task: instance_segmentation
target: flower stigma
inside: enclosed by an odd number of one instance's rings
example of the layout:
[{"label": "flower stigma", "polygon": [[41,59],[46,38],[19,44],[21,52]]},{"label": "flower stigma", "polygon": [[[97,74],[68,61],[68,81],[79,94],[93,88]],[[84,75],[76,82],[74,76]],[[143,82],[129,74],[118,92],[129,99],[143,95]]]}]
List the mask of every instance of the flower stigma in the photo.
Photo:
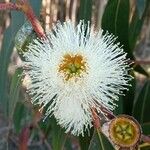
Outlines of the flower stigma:
[{"label": "flower stigma", "polygon": [[65,54],[63,57],[63,59],[60,64],[59,67],[59,72],[63,73],[66,81],[67,81],[75,77],[75,78],[82,77],[83,73],[85,73],[87,69],[86,66],[86,62],[82,55],[78,54],[72,55],[74,54]]}]

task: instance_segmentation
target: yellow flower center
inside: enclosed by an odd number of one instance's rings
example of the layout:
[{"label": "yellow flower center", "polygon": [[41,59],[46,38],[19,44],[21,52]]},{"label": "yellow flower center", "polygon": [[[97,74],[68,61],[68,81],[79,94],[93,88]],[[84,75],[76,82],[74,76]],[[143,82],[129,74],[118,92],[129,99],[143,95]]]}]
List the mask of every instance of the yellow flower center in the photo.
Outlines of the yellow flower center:
[{"label": "yellow flower center", "polygon": [[122,147],[129,147],[133,146],[139,141],[141,133],[140,127],[139,125],[134,119],[124,115],[125,116],[120,116],[116,118],[111,121],[109,130],[110,136],[110,137],[114,143]]},{"label": "yellow flower center", "polygon": [[67,54],[65,55],[64,55],[62,60],[59,66],[59,72],[63,73],[65,76],[65,80],[68,80],[74,77],[81,77],[82,73],[85,72],[86,72],[86,62],[83,57],[82,55],[77,54],[75,55]]}]

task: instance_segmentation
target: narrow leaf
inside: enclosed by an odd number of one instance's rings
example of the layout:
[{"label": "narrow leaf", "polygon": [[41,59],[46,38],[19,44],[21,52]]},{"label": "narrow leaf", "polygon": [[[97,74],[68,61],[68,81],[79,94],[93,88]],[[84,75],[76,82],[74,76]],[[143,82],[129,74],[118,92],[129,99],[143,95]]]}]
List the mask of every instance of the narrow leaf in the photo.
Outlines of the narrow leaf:
[{"label": "narrow leaf", "polygon": [[50,136],[52,139],[51,145],[52,145],[53,150],[63,150],[64,148],[67,137],[67,133],[66,135],[64,129],[62,129],[59,125],[58,126],[54,117],[52,117],[47,119],[43,122],[43,121],[40,122],[40,126],[42,129],[45,135],[46,136],[50,135]]},{"label": "narrow leaf", "polygon": [[10,86],[10,92],[9,97],[10,95],[9,108],[9,117],[11,118],[13,117],[13,113],[17,102],[19,99],[20,86],[21,86],[22,74],[23,70],[20,68],[18,68],[12,78],[12,80]]},{"label": "narrow leaf", "polygon": [[91,131],[86,131],[84,134],[84,138],[82,135],[80,136],[79,137],[80,146],[81,150],[87,150],[90,144],[91,139],[93,134],[93,130],[94,131],[92,127],[90,130]]},{"label": "narrow leaf", "polygon": [[150,104],[150,82],[148,79],[144,85],[142,89],[136,102],[135,103],[133,110],[133,116],[141,123],[143,123],[150,122],[149,108]]},{"label": "narrow leaf", "polygon": [[133,58],[133,56],[129,46],[128,34],[129,26],[129,0],[109,0],[106,6],[102,19],[102,28],[104,31],[108,31],[118,37],[117,41],[120,42],[121,45],[123,45],[124,50],[127,52],[129,57],[132,58]]},{"label": "narrow leaf", "polygon": [[137,0],[137,7],[140,18],[141,18],[144,12],[144,11],[146,4],[146,0]]},{"label": "narrow leaf", "polygon": [[[23,13],[19,13],[18,11],[11,11],[11,21],[10,25],[6,30],[4,33],[4,37],[2,42],[2,46],[0,52],[0,103],[3,108],[1,108],[5,113],[5,115],[8,115],[8,108],[7,108],[9,101],[9,96],[8,98],[9,93],[8,88],[9,80],[7,72],[10,61],[10,59],[14,46],[14,38],[17,32],[24,22],[25,21],[25,17],[24,17]],[[34,0],[30,0],[31,5],[32,5],[34,10],[39,14],[41,5],[41,1],[34,2],[36,1]],[[12,2],[15,2],[15,0],[12,0]]]},{"label": "narrow leaf", "polygon": [[54,150],[58,150],[63,149],[67,136],[64,132],[64,130],[58,125],[57,124],[54,118],[53,120],[52,118],[51,122],[52,128],[51,132],[52,136],[52,145]]},{"label": "narrow leaf", "polygon": [[146,76],[149,77],[149,74],[141,67],[143,66],[137,65],[135,67],[134,65],[134,70],[137,72]]},{"label": "narrow leaf", "polygon": [[17,102],[14,113],[13,114],[13,120],[14,126],[16,133],[19,133],[21,129],[22,124],[21,124],[23,119],[25,118],[25,107],[23,103],[19,102]]},{"label": "narrow leaf", "polygon": [[0,76],[0,99],[1,103],[3,106],[3,110],[7,115],[7,111],[8,97],[8,91],[7,87],[9,82],[8,82],[9,80],[7,72],[8,66],[10,62],[10,57],[12,53],[14,45],[13,40],[17,30],[18,30],[24,21],[24,19],[23,15],[17,12],[11,12],[11,23],[9,28],[5,31],[4,36],[2,43],[2,46],[0,56],[0,71],[1,69]]},{"label": "narrow leaf", "polygon": [[150,135],[150,122],[146,123],[145,123],[141,125],[143,133],[143,134],[148,135]]},{"label": "narrow leaf", "polygon": [[26,21],[21,28],[20,28],[15,37],[15,46],[18,51],[18,53],[20,56],[22,60],[24,60],[23,55],[23,53],[27,51],[28,47],[28,46],[33,40],[34,39],[37,37],[35,32],[34,32],[32,27],[30,23],[31,22]]},{"label": "narrow leaf", "polygon": [[[132,115],[133,106],[135,95],[136,81],[134,77],[133,79],[128,83],[132,85],[131,86],[130,85],[129,90],[124,92],[125,96],[122,96],[123,100],[123,113],[125,114]],[[133,77],[135,76],[133,74],[133,73],[131,73]]]},{"label": "narrow leaf", "polygon": [[34,1],[36,0],[29,0],[30,3],[36,16],[39,16],[40,14],[41,7],[42,5],[42,1],[40,0],[36,1],[38,0]]},{"label": "narrow leaf", "polygon": [[95,130],[91,141],[90,144],[89,149],[87,150],[115,150],[111,143],[109,142],[108,138],[104,137],[106,136],[104,135],[98,130],[97,131]]},{"label": "narrow leaf", "polygon": [[124,100],[122,96],[120,96],[118,101],[116,103],[117,107],[115,109],[113,113],[116,115],[124,113],[123,112],[123,100]]},{"label": "narrow leaf", "polygon": [[80,5],[79,9],[78,22],[80,20],[84,20],[85,22],[90,21],[91,21],[92,7],[92,0],[81,0],[80,3],[79,7]]},{"label": "narrow leaf", "polygon": [[130,24],[129,29],[129,42],[131,50],[133,50],[134,49],[138,38],[141,31],[141,30],[143,24],[143,20],[139,18],[139,16],[137,10],[135,10]]}]

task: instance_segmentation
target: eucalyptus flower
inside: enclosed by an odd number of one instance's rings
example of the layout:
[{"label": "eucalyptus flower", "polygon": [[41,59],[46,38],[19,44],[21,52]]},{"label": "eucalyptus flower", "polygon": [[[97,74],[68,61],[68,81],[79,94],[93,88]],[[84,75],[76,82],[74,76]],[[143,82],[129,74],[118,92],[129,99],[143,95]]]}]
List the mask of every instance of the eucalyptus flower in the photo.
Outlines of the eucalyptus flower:
[{"label": "eucalyptus flower", "polygon": [[114,110],[116,106],[115,101],[119,98],[118,96],[123,94],[123,90],[127,89],[128,81],[132,78],[128,74],[129,68],[128,59],[126,59],[126,54],[120,44],[116,42],[116,38],[111,34],[102,32],[102,30],[95,32],[91,29],[89,24],[85,25],[81,20],[77,26],[74,25],[69,21],[62,23],[57,23],[50,32],[47,32],[47,40],[36,39],[28,46],[28,50],[25,54],[24,52],[25,64],[28,68],[25,72],[30,76],[31,82],[27,88],[28,93],[31,95],[32,103],[39,105],[42,108],[47,108],[45,115],[46,117],[54,115],[59,125],[65,128],[66,132],[70,132],[75,135],[84,134],[84,131],[91,127],[93,119],[92,113],[92,109],[96,110],[96,112],[102,113],[101,107],[105,108],[110,111]]}]

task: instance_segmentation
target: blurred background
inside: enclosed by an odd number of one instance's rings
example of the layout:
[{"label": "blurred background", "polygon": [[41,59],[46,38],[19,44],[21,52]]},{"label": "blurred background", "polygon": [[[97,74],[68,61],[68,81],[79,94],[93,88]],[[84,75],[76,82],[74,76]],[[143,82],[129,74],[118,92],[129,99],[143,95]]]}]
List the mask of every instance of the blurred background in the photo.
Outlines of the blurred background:
[{"label": "blurred background", "polygon": [[[35,37],[35,33],[27,22],[25,16],[20,12],[6,10],[8,11],[0,11],[0,150],[7,150],[5,149],[14,150],[25,150],[29,149],[34,150],[78,150],[96,150],[101,149],[101,142],[99,142],[95,134],[93,134],[93,129],[90,130],[91,134],[85,133],[86,137],[75,137],[69,134],[65,134],[63,129],[58,126],[54,118],[48,118],[44,123],[42,120],[43,114],[38,111],[38,107],[33,106],[30,102],[30,98],[26,93],[26,85],[29,83],[27,79],[22,78],[22,58],[20,48],[24,47]],[[118,37],[118,40],[124,48],[132,62],[134,62],[133,67],[133,72],[130,73],[136,78],[131,82],[132,86],[125,97],[120,97],[120,101],[118,103],[118,107],[114,113],[117,115],[120,114],[128,114],[134,116],[140,123],[145,134],[150,135],[150,82],[149,78],[150,72],[150,0],[30,0],[30,3],[41,22],[45,30],[50,30],[53,24],[55,24],[58,20],[63,21],[71,19],[74,24],[78,23],[80,19],[84,19],[85,21],[91,21],[91,25],[95,30],[102,29],[114,34]],[[150,150],[150,144],[146,143],[142,143],[139,147],[140,150]],[[105,137],[102,137],[102,142],[104,142],[107,150],[113,149]],[[0,0],[0,2],[9,2],[9,0]]]}]

